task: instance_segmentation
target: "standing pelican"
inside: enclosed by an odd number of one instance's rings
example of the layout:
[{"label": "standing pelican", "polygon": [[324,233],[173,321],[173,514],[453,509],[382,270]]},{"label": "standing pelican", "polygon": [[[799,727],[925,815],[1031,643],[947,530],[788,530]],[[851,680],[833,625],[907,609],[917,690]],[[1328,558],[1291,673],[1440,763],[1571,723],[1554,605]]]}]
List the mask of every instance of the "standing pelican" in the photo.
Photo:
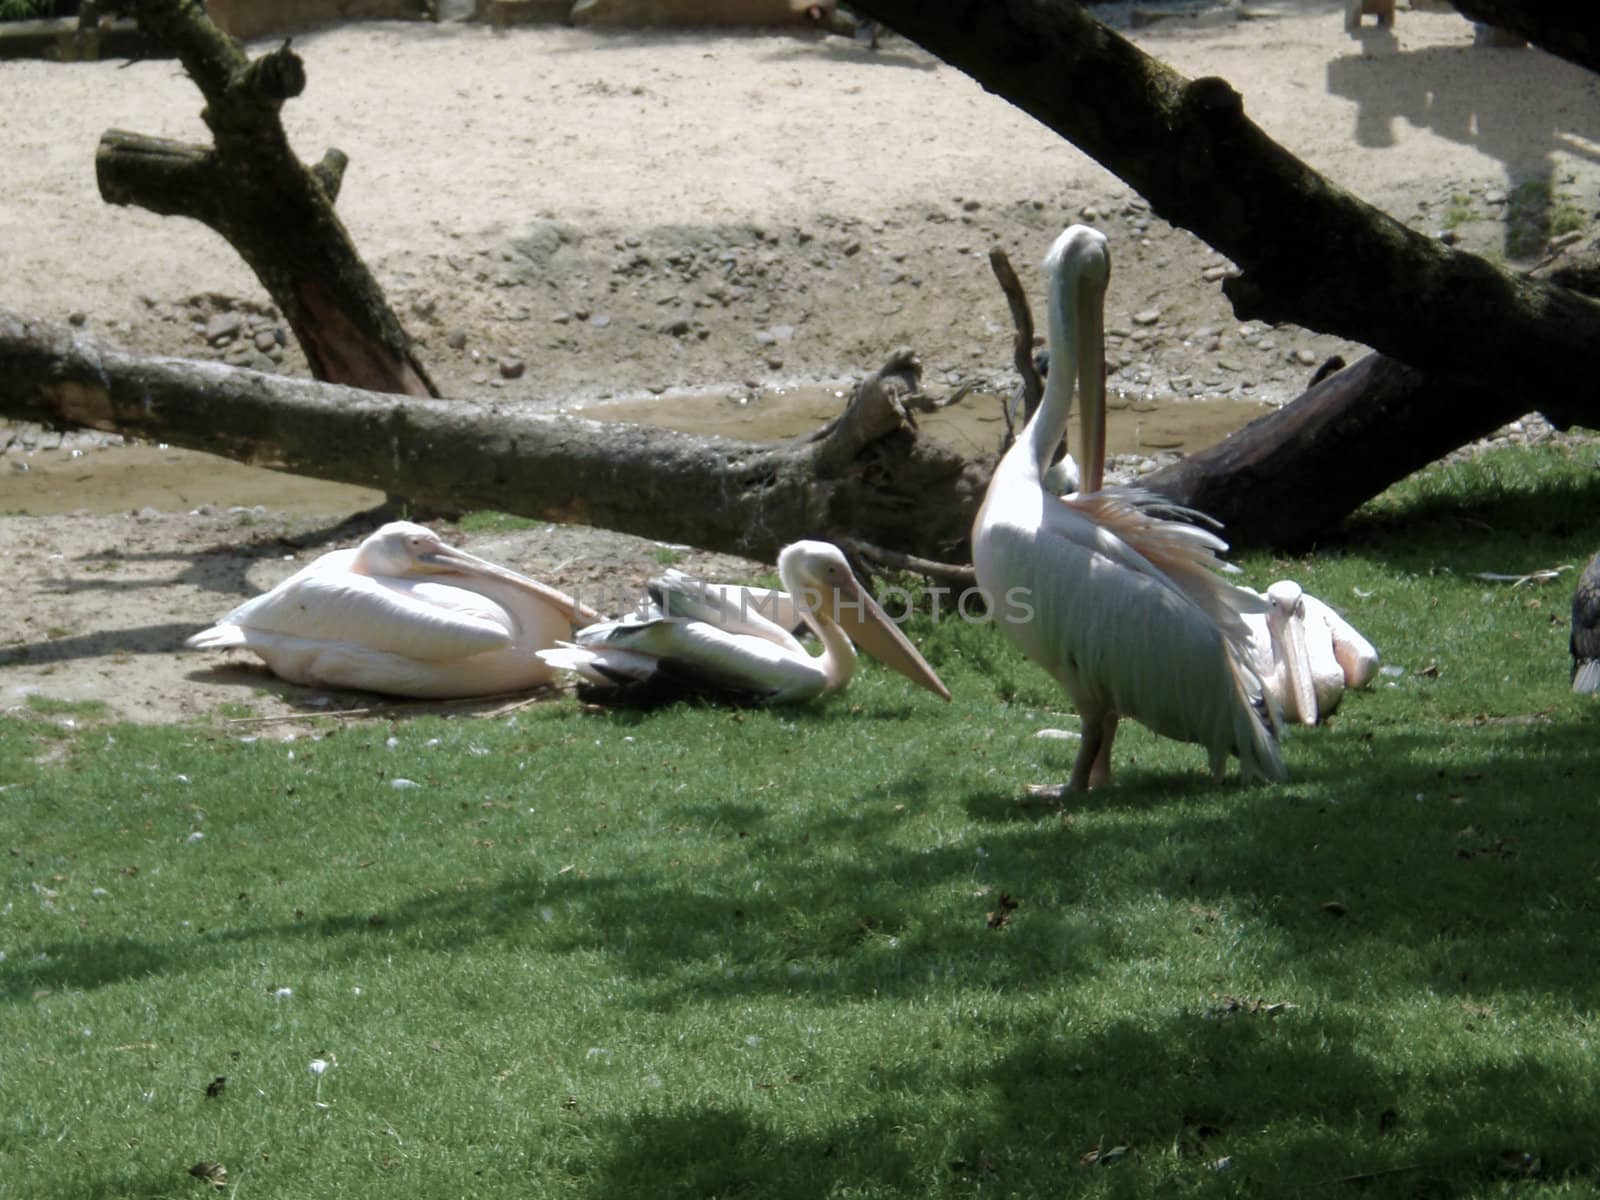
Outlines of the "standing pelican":
[{"label": "standing pelican", "polygon": [[[852,637],[867,653],[948,701],[950,694],[933,670],[855,578],[842,552],[826,542],[802,541],[786,546],[778,557],[778,573],[786,595],[705,586],[698,598],[681,575],[672,589],[653,588],[660,615],[597,624],[579,631],[574,644],[539,652],[544,662],[576,673],[601,689],[598,698],[626,699],[632,689],[652,697],[690,691],[758,704],[792,704],[837,691],[848,685],[856,665]],[[796,615],[822,641],[822,654],[811,656],[785,627]]]},{"label": "standing pelican", "polygon": [[1571,688],[1574,693],[1589,694],[1600,690],[1600,552],[1588,561],[1574,593],[1571,609],[1571,629],[1569,646],[1572,662]]},{"label": "standing pelican", "polygon": [[1250,630],[1250,660],[1269,698],[1281,707],[1286,720],[1312,725],[1336,711],[1346,689],[1367,686],[1381,662],[1376,648],[1327,604],[1305,592],[1294,580],[1281,580],[1271,585],[1263,596],[1269,607],[1265,614],[1248,613],[1244,616]]},{"label": "standing pelican", "polygon": [[[1073,225],[1056,240],[1044,262],[1049,277],[1048,334],[1051,364],[1040,408],[997,467],[973,529],[973,554],[977,578],[1005,635],[1064,686],[1082,719],[1082,743],[1068,786],[1075,791],[1110,783],[1110,749],[1119,717],[1130,716],[1162,735],[1205,745],[1214,777],[1221,779],[1229,754],[1239,757],[1243,778],[1286,779],[1272,728],[1264,721],[1261,683],[1244,658],[1248,634],[1241,614],[1264,606],[1213,574],[1226,543],[1198,526],[1162,516],[1174,511],[1156,496],[1136,489],[1103,489],[1105,380],[1102,307],[1111,269],[1105,236],[1094,229]],[[1066,430],[1075,382],[1082,391],[1083,492],[1059,498],[1043,488],[1043,474]]]},{"label": "standing pelican", "polygon": [[188,638],[185,645],[196,648],[244,647],[257,653],[278,676],[301,685],[358,689],[419,698],[465,697],[521,690],[548,683],[554,673],[534,652],[571,636],[574,627],[598,617],[593,610],[558,591],[444,543],[433,531],[408,521],[385,524],[355,548],[326,553],[271,590],[237,607],[214,626]]}]

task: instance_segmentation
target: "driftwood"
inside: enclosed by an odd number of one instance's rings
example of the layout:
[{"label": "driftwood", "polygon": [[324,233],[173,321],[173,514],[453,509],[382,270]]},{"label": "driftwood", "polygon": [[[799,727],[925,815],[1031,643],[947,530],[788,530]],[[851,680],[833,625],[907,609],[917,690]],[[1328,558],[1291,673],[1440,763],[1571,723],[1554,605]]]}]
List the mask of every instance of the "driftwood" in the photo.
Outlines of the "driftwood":
[{"label": "driftwood", "polygon": [[175,51],[206,100],[203,116],[214,137],[213,146],[198,146],[116,130],[103,134],[96,156],[97,179],[104,200],[200,220],[225,237],[258,276],[298,338],[316,378],[384,392],[426,396],[438,395],[377,283],[363,262],[333,208],[347,157],[331,148],[314,167],[302,163],[291,150],[279,116],[283,103],[303,92],[305,67],[288,45],[254,60],[212,23],[195,0],[136,0],[140,28]]},{"label": "driftwood", "polygon": [[857,389],[845,414],[818,435],[781,444],[760,445],[651,427],[526,413],[493,405],[398,396],[185,360],[132,356],[64,327],[0,311],[0,416],[108,430],[299,474],[396,491],[423,503],[453,509],[492,508],[540,519],[600,526],[642,536],[772,560],[785,543],[810,535],[840,540],[850,535],[915,556],[940,559],[962,552],[990,471],[939,442],[919,435],[906,416],[920,370],[910,352],[899,352]]},{"label": "driftwood", "polygon": [[1223,287],[1240,318],[1292,323],[1354,340],[1424,370],[1519,395],[1517,411],[1541,410],[1556,424],[1600,423],[1593,380],[1600,378],[1600,304],[1560,287],[1514,274],[1422,235],[1323,179],[1245,117],[1245,100],[1225,79],[1185,77],[1135,47],[1070,0],[944,0],[858,0],[853,8],[894,28],[1061,134],[1136,189],[1162,218],[1195,233],[1241,268]]}]

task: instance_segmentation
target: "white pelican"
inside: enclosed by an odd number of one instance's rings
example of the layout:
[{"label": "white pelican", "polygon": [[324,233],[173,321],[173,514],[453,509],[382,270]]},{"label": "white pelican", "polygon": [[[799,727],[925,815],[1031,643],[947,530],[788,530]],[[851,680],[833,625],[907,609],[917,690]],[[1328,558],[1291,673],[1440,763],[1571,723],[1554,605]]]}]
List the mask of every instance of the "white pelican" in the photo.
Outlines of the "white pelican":
[{"label": "white pelican", "polygon": [[1250,660],[1269,697],[1278,704],[1287,720],[1313,726],[1336,710],[1346,689],[1366,686],[1376,674],[1380,659],[1377,649],[1328,605],[1306,592],[1294,580],[1281,580],[1271,585],[1263,596],[1270,607],[1265,614],[1245,614],[1250,630]]},{"label": "white pelican", "polygon": [[[1175,511],[1155,495],[1135,489],[1102,489],[1104,469],[1104,401],[1103,303],[1111,266],[1105,237],[1094,229],[1074,225],[1057,238],[1044,262],[1049,277],[1048,334],[1051,364],[1040,408],[997,467],[972,533],[976,576],[1003,633],[1064,685],[1082,719],[1082,743],[1068,786],[1074,790],[1110,783],[1110,750],[1119,717],[1130,716],[1162,735],[1205,745],[1214,777],[1222,777],[1229,754],[1239,757],[1243,778],[1286,779],[1273,730],[1263,717],[1262,685],[1245,658],[1248,633],[1240,613],[1265,606],[1213,574],[1226,544],[1199,526],[1162,517]],[[1075,381],[1083,393],[1083,490],[1073,497],[1055,497],[1042,487],[1043,473],[1067,428]]]},{"label": "white pelican", "polygon": [[297,684],[365,690],[419,698],[452,698],[517,691],[548,683],[554,673],[534,652],[553,645],[599,614],[559,591],[444,543],[435,532],[411,522],[390,522],[355,547],[325,554],[269,591],[237,607],[215,625],[188,638],[185,645],[197,648],[243,647],[259,655],[275,674]]},{"label": "white pelican", "polygon": [[[548,664],[576,673],[600,689],[597,698],[628,699],[630,690],[652,699],[691,691],[760,705],[803,702],[845,688],[854,673],[855,654],[851,639],[885,664],[948,701],[950,694],[933,670],[855,578],[842,552],[828,543],[802,540],[784,548],[777,561],[784,594],[698,585],[706,590],[696,597],[693,582],[680,575],[672,589],[652,588],[661,615],[600,623],[579,631],[574,643],[539,653]],[[810,655],[785,626],[797,616],[822,642],[821,655]]]},{"label": "white pelican", "polygon": [[1572,662],[1571,688],[1574,693],[1589,694],[1600,690],[1600,553],[1596,553],[1586,565],[1574,593],[1571,610],[1571,631],[1569,645]]}]

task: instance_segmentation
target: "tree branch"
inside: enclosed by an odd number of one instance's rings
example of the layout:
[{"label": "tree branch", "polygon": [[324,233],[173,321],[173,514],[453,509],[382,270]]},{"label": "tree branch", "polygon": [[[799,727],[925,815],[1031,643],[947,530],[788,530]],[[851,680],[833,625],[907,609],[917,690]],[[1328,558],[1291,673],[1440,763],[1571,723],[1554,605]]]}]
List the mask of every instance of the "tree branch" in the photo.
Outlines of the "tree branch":
[{"label": "tree branch", "polygon": [[271,295],[306,352],[311,370],[318,378],[391,393],[434,395],[438,394],[378,284],[361,259],[333,208],[346,158],[333,149],[313,168],[295,158],[279,117],[282,103],[304,91],[305,67],[288,43],[254,60],[209,20],[197,0],[136,0],[141,29],[173,48],[206,100],[203,115],[215,138],[214,147],[189,146],[114,130],[103,135],[95,160],[101,194],[109,203],[137,205],[165,215],[182,215],[204,222],[231,243]]}]

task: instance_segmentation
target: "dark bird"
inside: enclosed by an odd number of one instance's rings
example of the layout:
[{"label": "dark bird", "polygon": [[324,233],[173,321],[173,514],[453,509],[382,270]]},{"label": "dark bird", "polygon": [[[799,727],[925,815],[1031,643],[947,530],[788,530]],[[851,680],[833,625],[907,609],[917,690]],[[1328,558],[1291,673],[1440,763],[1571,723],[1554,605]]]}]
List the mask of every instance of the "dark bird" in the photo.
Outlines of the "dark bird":
[{"label": "dark bird", "polygon": [[1596,553],[1587,564],[1576,588],[1572,603],[1570,650],[1572,661],[1571,687],[1575,693],[1586,694],[1600,690],[1600,553]]}]

